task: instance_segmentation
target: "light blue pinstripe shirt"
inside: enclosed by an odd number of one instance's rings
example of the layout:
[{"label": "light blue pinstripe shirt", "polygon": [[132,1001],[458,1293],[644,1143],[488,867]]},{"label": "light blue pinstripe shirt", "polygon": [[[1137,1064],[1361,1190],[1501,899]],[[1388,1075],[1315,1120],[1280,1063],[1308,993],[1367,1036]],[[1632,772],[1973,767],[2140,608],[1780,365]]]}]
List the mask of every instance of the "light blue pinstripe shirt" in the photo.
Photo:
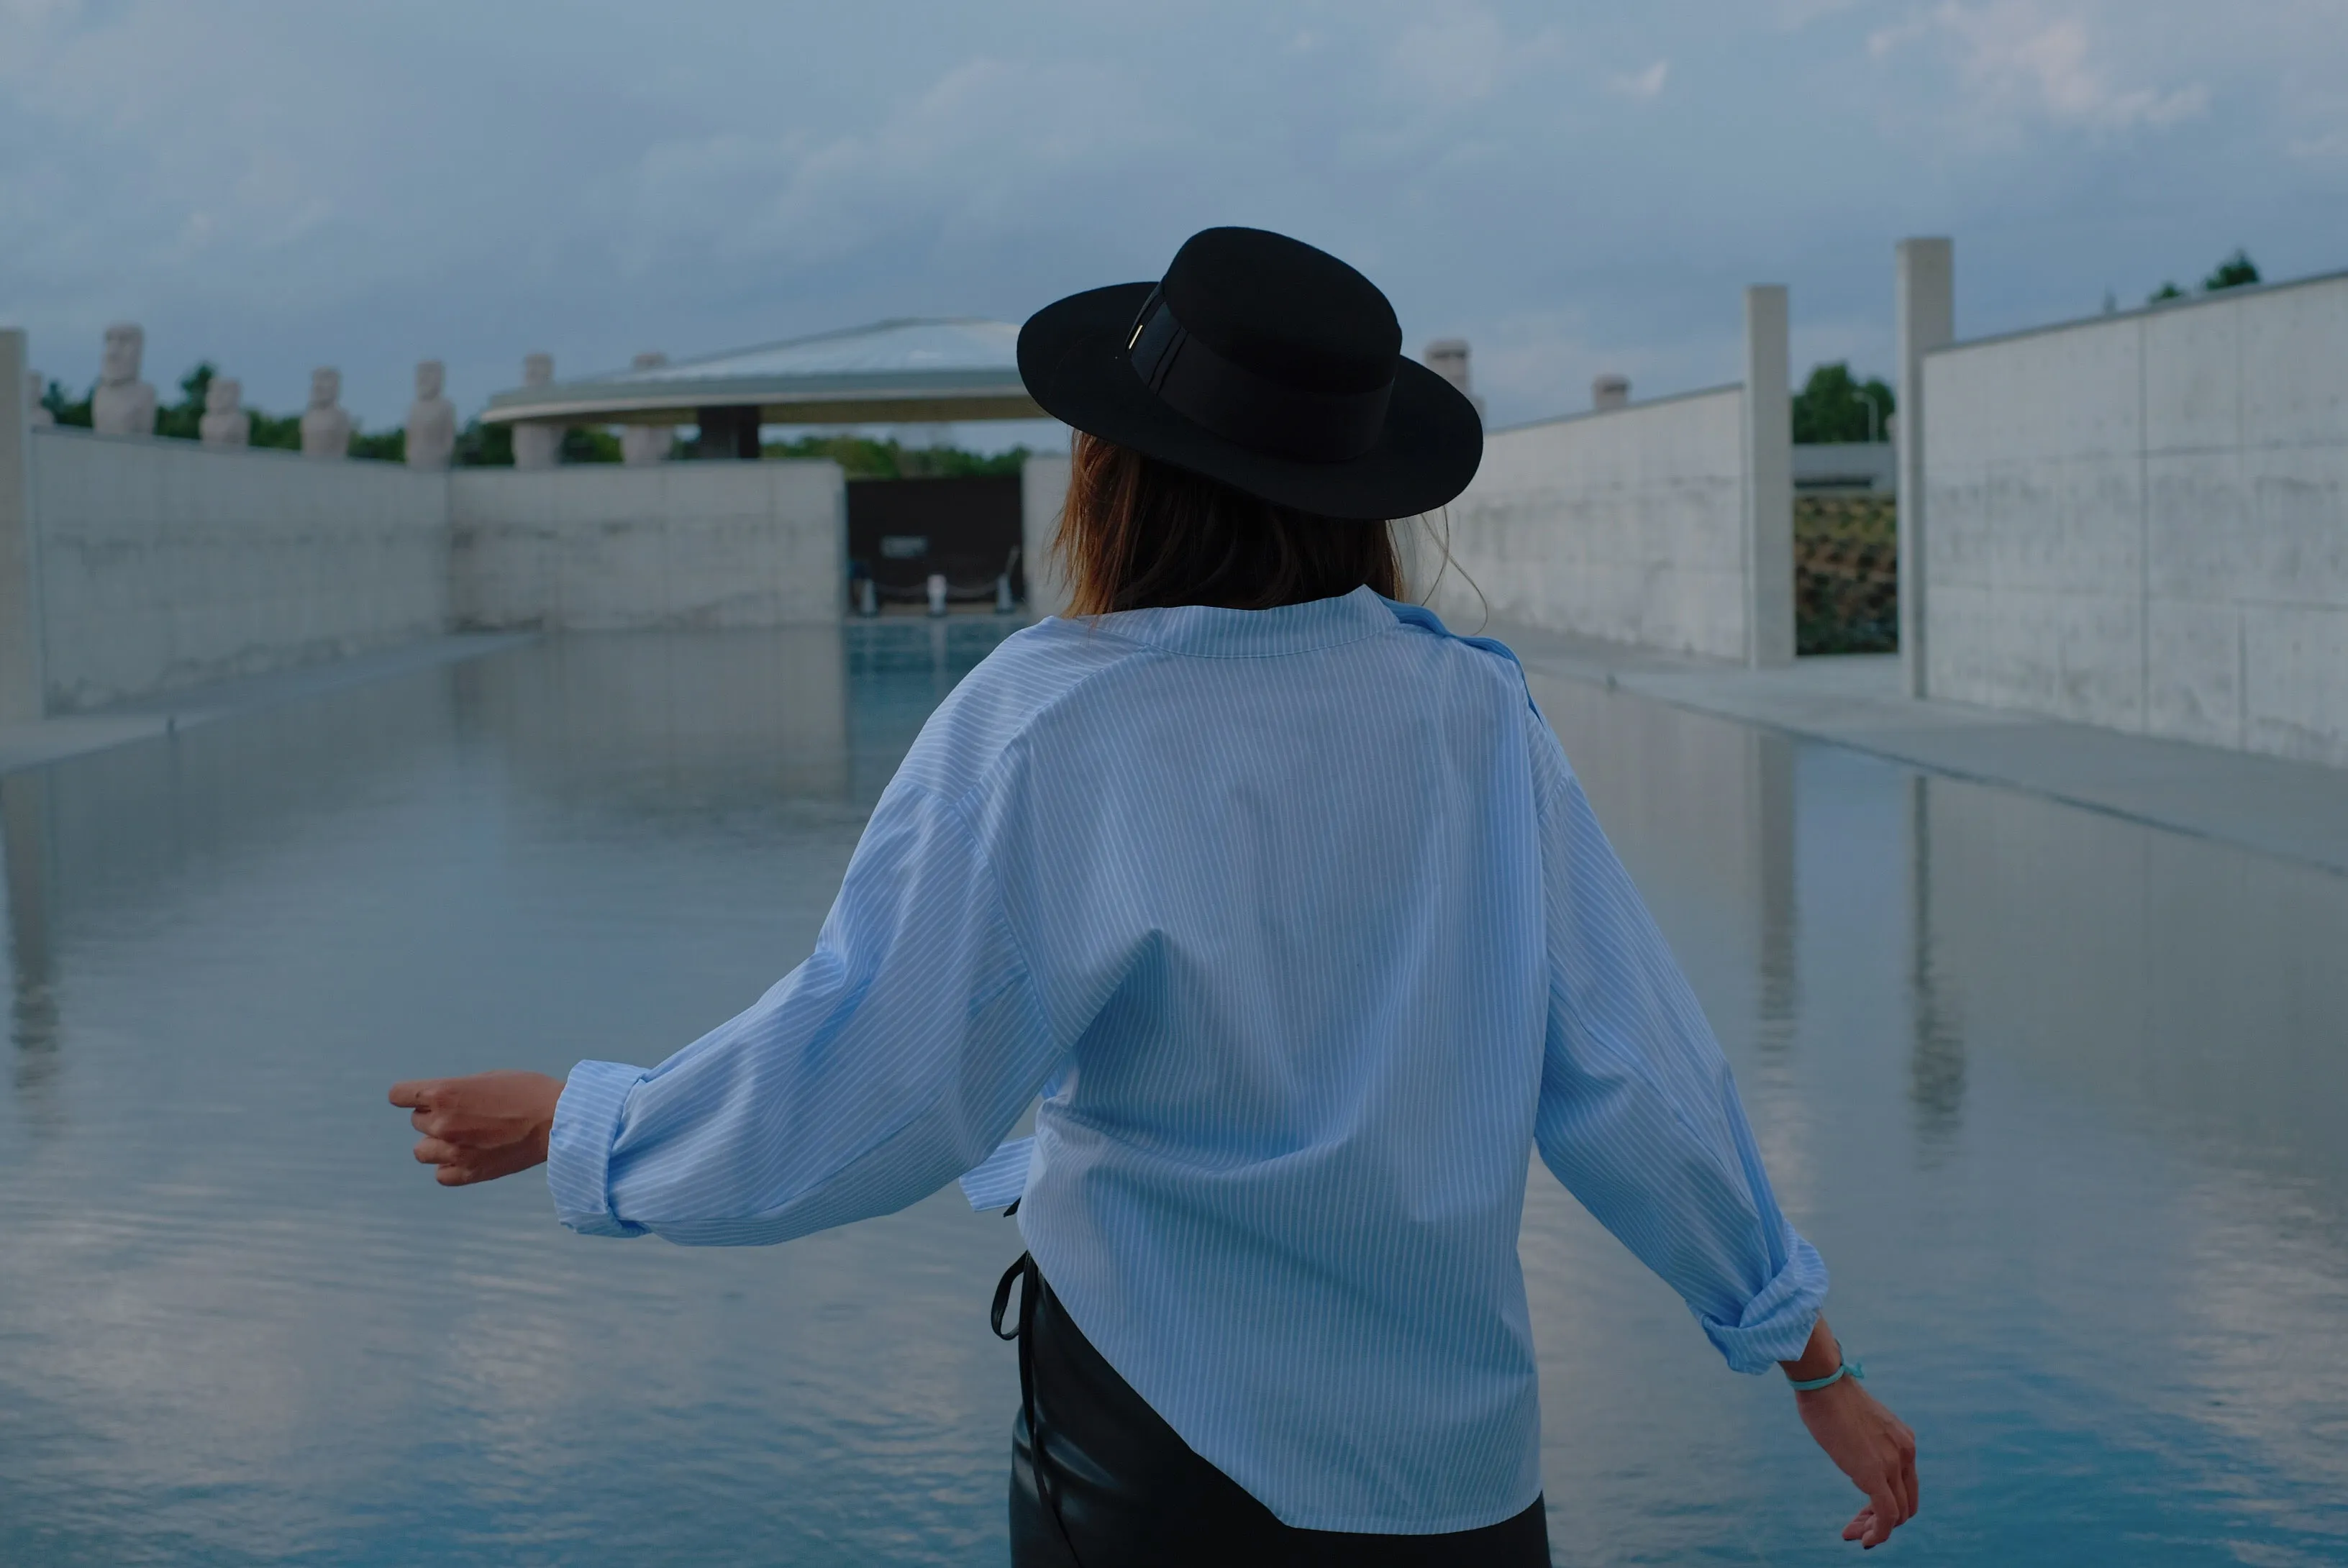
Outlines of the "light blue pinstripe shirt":
[{"label": "light blue pinstripe shirt", "polygon": [[[1295,1526],[1424,1533],[1488,1525],[1522,1510],[1540,1491],[1536,1370],[1516,1245],[1530,1152],[1684,1298],[1731,1366],[1754,1372],[1799,1354],[1827,1287],[1823,1264],[1780,1214],[1717,1044],[1506,651],[1366,591],[1262,613],[1189,606],[1043,623],[1006,640],[936,711],[876,808],[812,955],[748,1010],[652,1069],[586,1061],[572,1072],[553,1130],[549,1179],[562,1222],[581,1232],[710,1244],[770,1243],[905,1206],[968,1171],[978,1202],[1022,1194],[1021,1234],[1087,1337],[1191,1446]],[[987,1157],[1040,1090],[1035,1140]]]}]

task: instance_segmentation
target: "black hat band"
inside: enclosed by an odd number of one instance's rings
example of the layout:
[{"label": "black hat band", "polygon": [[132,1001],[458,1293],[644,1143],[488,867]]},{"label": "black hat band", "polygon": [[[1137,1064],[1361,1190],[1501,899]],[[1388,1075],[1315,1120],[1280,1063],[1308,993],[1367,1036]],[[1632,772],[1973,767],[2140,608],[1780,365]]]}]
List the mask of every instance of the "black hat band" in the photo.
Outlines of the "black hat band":
[{"label": "black hat band", "polygon": [[1129,360],[1137,375],[1171,408],[1219,436],[1257,451],[1309,461],[1339,462],[1361,458],[1375,446],[1384,428],[1393,382],[1362,392],[1344,395],[1315,391],[1272,380],[1219,354],[1189,333],[1175,317],[1160,291],[1151,292],[1129,344]]}]

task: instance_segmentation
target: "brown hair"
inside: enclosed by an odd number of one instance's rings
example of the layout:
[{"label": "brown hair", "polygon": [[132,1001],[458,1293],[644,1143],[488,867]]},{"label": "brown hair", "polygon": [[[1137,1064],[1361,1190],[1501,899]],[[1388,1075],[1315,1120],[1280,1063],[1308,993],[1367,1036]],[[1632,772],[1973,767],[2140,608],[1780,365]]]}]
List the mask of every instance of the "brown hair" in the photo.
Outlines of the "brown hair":
[{"label": "brown hair", "polygon": [[1081,431],[1075,437],[1069,488],[1053,550],[1070,585],[1070,615],[1191,604],[1256,610],[1342,595],[1365,584],[1389,599],[1402,596],[1402,570],[1389,524],[1332,519],[1278,505]]}]

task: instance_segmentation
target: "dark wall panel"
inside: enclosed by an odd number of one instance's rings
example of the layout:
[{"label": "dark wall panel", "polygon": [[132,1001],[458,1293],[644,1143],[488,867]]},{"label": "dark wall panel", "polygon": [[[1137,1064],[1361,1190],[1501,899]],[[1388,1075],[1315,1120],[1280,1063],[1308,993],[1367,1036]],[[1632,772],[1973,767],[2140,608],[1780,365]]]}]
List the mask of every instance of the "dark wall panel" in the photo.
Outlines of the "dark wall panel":
[{"label": "dark wall panel", "polygon": [[926,578],[933,573],[945,574],[953,599],[992,599],[997,577],[1011,565],[1014,593],[1025,597],[1024,572],[1011,560],[1022,539],[1022,480],[1015,476],[852,480],[847,485],[851,575],[870,575],[883,598],[911,601],[924,597]]}]

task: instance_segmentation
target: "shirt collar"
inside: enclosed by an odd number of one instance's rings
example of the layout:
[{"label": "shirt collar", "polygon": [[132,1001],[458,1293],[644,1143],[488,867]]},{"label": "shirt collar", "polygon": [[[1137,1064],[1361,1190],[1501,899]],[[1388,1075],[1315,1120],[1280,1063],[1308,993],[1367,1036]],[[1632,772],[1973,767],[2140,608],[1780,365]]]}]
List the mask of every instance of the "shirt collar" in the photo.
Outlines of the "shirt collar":
[{"label": "shirt collar", "polygon": [[1387,603],[1365,584],[1344,595],[1258,611],[1189,605],[1117,612],[1092,618],[1098,629],[1170,652],[1210,657],[1261,657],[1303,652],[1351,643],[1394,630],[1398,620]]}]

